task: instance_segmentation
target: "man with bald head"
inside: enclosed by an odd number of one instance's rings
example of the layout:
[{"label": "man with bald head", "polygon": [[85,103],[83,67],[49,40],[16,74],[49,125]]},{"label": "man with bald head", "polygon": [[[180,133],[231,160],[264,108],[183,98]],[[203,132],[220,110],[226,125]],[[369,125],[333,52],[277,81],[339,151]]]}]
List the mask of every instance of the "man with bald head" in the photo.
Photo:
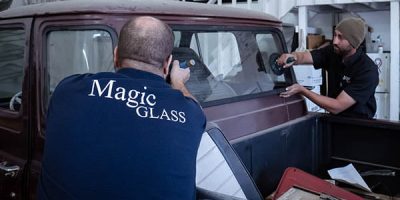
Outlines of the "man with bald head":
[{"label": "man with bald head", "polygon": [[[308,90],[299,84],[294,84],[286,88],[286,91],[280,94],[280,96],[286,98],[298,93],[303,95],[332,114],[349,117],[370,119],[375,115],[376,109],[375,90],[378,84],[379,80],[378,68],[375,64],[359,47],[364,39],[366,27],[363,20],[359,18],[350,17],[342,20],[335,28],[334,33],[333,44],[323,48],[314,50],[310,52],[294,52],[290,54],[283,54],[278,60],[278,64],[288,67],[294,64],[313,64],[316,69],[323,68],[328,72],[328,87],[327,96],[320,95]],[[293,57],[296,62],[287,63],[288,57]]]},{"label": "man with bald head", "polygon": [[172,60],[171,54],[174,40],[172,31],[168,25],[153,17],[139,17],[131,20],[124,25],[120,32],[118,46],[114,51],[115,73],[109,72],[90,74],[73,75],[61,81],[52,95],[47,118],[46,141],[38,190],[38,199],[52,199],[56,200],[73,199],[165,199],[183,200],[195,199],[195,167],[197,151],[206,122],[205,116],[197,102],[185,87],[185,83],[189,78],[190,69],[180,69],[178,61],[174,61],[170,74],[171,84],[166,83],[165,79],[169,72],[169,66]]}]

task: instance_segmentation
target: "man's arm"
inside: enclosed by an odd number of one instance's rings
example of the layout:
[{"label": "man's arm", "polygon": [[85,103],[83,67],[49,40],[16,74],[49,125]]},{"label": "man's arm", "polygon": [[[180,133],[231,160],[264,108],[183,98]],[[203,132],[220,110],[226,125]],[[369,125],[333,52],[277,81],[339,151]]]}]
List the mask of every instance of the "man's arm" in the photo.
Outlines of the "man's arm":
[{"label": "man's arm", "polygon": [[298,84],[293,84],[293,85],[287,88],[286,87],[286,92],[281,93],[280,96],[283,97],[288,97],[295,94],[299,93],[303,95],[319,106],[325,109],[331,113],[333,114],[337,114],[347,109],[356,103],[356,101],[344,91],[341,92],[336,98],[332,98],[317,94],[313,92]]},{"label": "man's arm", "polygon": [[182,92],[184,96],[194,99],[197,102],[196,98],[189,92],[185,85],[186,81],[189,80],[190,76],[190,71],[189,67],[184,69],[180,68],[179,66],[179,62],[176,60],[174,60],[173,63],[170,76],[171,80],[171,84],[172,88],[176,89]]},{"label": "man's arm", "polygon": [[[278,58],[277,63],[285,68],[289,67],[295,64],[313,64],[313,59],[311,53],[307,51],[303,51],[305,52],[293,52],[290,54],[283,54]],[[290,63],[286,63],[286,62],[289,57],[294,57],[295,61],[295,62]]]}]

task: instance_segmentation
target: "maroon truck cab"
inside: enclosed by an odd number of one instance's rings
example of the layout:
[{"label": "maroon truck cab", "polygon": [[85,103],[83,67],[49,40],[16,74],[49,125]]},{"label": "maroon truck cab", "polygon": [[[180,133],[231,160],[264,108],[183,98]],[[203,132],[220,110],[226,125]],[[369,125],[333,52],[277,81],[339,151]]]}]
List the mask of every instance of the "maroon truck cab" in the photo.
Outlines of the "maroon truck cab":
[{"label": "maroon truck cab", "polygon": [[[319,114],[308,114],[303,97],[298,95],[288,98],[280,98],[278,94],[287,86],[297,82],[292,69],[288,69],[281,75],[274,75],[269,64],[270,56],[275,53],[282,53],[287,51],[282,31],[282,23],[272,16],[254,11],[194,3],[186,3],[171,1],[116,1],[81,2],[65,1],[33,5],[9,9],[0,13],[0,199],[35,199],[35,192],[40,170],[43,148],[45,141],[47,106],[53,90],[60,81],[67,76],[79,73],[94,73],[102,71],[113,71],[113,50],[117,43],[119,31],[124,23],[132,17],[147,15],[156,17],[166,22],[172,27],[175,37],[173,57],[181,61],[193,59],[197,62],[191,69],[191,77],[187,84],[188,88],[200,102],[206,114],[208,121],[219,127],[234,147],[254,179],[262,195],[266,196],[274,190],[284,169],[289,166],[298,167],[308,172],[323,176],[322,171],[329,167],[352,161],[371,168],[378,166],[391,169],[398,172],[400,168],[399,147],[394,141],[399,141],[399,124],[373,120],[347,120]],[[378,149],[369,157],[365,154],[371,151],[370,146]],[[387,192],[392,194],[400,191],[398,187]],[[388,182],[392,185],[400,179],[396,177]],[[379,153],[386,153],[384,157],[378,157]],[[378,134],[387,134],[383,138]],[[385,146],[380,142],[388,142]]]}]

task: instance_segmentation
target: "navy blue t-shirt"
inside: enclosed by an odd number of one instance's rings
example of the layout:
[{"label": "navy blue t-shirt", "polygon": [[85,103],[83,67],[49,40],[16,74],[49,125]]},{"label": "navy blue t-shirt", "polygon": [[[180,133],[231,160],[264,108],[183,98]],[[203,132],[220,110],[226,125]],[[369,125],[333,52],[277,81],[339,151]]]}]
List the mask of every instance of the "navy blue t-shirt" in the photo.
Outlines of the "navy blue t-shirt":
[{"label": "navy blue t-shirt", "polygon": [[180,91],[172,89],[163,78],[154,74],[129,68],[124,68],[115,73],[108,72],[93,74],[73,75],[63,80],[57,87],[52,96],[47,117],[46,141],[38,190],[38,199],[161,199],[186,200],[195,198],[195,172],[197,151],[206,122],[206,118],[201,108],[193,99],[185,97]]},{"label": "navy blue t-shirt", "polygon": [[354,105],[340,113],[337,115],[361,118],[371,118],[375,115],[376,109],[375,90],[379,82],[379,77],[378,68],[374,62],[364,53],[359,49],[351,56],[343,60],[341,56],[335,53],[332,45],[319,49],[311,51],[313,60],[313,64],[316,69],[322,68],[328,71],[328,89],[327,93],[329,97],[336,98],[343,90],[357,102]]}]

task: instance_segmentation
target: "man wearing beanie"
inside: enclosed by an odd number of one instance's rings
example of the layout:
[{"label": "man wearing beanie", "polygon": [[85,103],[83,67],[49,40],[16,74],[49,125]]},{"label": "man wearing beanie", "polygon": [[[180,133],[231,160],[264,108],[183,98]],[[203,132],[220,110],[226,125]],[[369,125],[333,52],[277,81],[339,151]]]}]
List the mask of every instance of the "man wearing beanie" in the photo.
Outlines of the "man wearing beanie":
[{"label": "man wearing beanie", "polygon": [[[287,90],[279,95],[282,97],[289,97],[298,93],[303,95],[332,114],[336,115],[361,118],[371,118],[375,115],[376,109],[376,101],[374,95],[376,87],[379,81],[378,68],[372,60],[363,52],[358,48],[364,39],[366,27],[363,20],[351,17],[342,20],[336,27],[334,33],[333,44],[320,49],[317,49],[310,52],[294,52],[290,54],[282,54],[277,62],[285,67],[289,67],[295,64],[313,64],[316,69],[322,68],[328,72],[328,85],[327,96],[320,95],[308,90],[299,84],[295,84],[285,89]],[[291,63],[286,64],[288,57],[294,57],[295,61]]]}]

